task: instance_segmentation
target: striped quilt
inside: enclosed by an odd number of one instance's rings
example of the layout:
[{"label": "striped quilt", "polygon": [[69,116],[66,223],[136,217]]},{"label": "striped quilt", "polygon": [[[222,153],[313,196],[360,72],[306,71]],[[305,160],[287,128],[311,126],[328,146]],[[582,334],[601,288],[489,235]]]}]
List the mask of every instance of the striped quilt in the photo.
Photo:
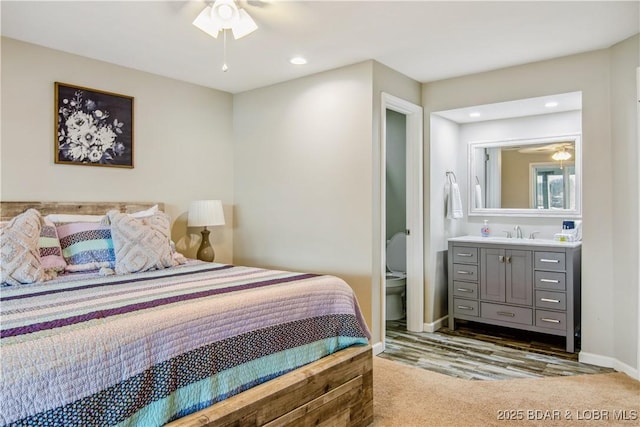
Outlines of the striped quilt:
[{"label": "striped quilt", "polygon": [[87,426],[159,426],[349,346],[368,344],[369,333],[352,290],[345,282],[335,277],[191,261],[186,264],[168,269],[128,275],[100,277],[95,274],[76,273],[45,283],[4,288],[0,290],[0,340],[1,358],[0,425]]}]

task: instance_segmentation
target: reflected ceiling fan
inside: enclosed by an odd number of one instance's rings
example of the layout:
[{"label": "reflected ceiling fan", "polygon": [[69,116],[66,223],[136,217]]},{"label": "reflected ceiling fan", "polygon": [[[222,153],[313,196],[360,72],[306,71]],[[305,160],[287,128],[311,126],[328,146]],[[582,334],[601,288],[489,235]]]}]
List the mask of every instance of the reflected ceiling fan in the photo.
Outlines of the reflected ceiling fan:
[{"label": "reflected ceiling fan", "polygon": [[553,152],[554,154],[560,152],[565,152],[571,157],[570,151],[574,151],[575,149],[573,142],[562,142],[560,143],[556,143],[541,145],[532,145],[521,147],[514,147],[519,152],[525,154]]}]

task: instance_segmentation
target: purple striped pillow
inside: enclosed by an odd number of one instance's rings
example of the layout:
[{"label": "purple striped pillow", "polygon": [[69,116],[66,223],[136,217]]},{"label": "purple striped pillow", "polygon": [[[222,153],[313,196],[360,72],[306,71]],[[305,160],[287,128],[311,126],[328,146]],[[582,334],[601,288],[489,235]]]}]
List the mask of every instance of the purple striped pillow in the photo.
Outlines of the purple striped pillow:
[{"label": "purple striped pillow", "polygon": [[38,248],[42,267],[48,272],[52,271],[57,272],[61,272],[65,270],[67,264],[62,255],[62,251],[56,227],[54,223],[45,219],[44,219],[38,242]]},{"label": "purple striped pillow", "polygon": [[63,256],[67,264],[66,271],[71,272],[97,270],[103,267],[115,268],[115,256],[110,226],[102,224],[98,222],[77,222],[73,223],[58,224],[56,228],[60,241]]}]

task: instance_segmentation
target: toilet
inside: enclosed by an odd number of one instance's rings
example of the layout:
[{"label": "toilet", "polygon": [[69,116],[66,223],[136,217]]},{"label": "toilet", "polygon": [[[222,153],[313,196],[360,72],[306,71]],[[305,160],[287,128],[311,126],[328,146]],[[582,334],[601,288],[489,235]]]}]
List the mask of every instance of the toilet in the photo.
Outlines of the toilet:
[{"label": "toilet", "polygon": [[386,292],[386,320],[398,320],[403,318],[405,314],[403,298],[405,297],[406,283],[406,236],[404,232],[398,232],[387,242],[386,251],[386,262],[387,268],[385,284]]}]

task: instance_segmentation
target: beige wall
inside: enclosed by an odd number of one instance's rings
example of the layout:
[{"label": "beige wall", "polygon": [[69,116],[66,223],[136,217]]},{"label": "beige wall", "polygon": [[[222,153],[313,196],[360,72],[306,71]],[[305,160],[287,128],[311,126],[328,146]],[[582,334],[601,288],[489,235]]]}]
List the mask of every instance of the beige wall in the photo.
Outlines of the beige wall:
[{"label": "beige wall", "polygon": [[[638,296],[640,285],[637,262],[639,258],[639,239],[638,220],[640,216],[638,204],[638,146],[639,142],[638,125],[638,114],[637,89],[636,70],[640,65],[640,36],[635,36],[611,48],[611,136],[612,140],[613,200],[612,232],[614,253],[613,300],[614,306],[611,314],[614,322],[613,339],[615,356],[622,362],[631,366],[640,362],[638,353],[640,349]],[[640,366],[636,365],[636,369],[640,371]]]},{"label": "beige wall", "polygon": [[[622,272],[615,271],[618,266],[614,256],[620,236],[614,234],[618,227],[613,227],[618,216],[637,215],[637,198],[633,197],[633,186],[619,194],[617,185],[634,176],[637,166],[633,160],[615,163],[614,159],[637,149],[637,133],[634,147],[632,130],[636,104],[629,104],[628,96],[624,96],[625,104],[618,109],[610,98],[611,80],[612,52],[620,54],[620,59],[613,61],[620,64],[620,73],[625,74],[624,83],[620,82],[622,92],[634,96],[635,86],[628,74],[637,64],[637,35],[635,41],[626,43],[623,47],[597,51],[431,83],[423,85],[423,102],[426,119],[433,112],[463,107],[576,91],[583,91],[583,189],[582,337],[582,351],[585,356],[591,356],[603,363],[621,363],[637,373],[635,354],[638,345],[637,330],[631,325],[632,333],[621,333],[638,315],[637,298],[613,298],[628,291],[632,295],[637,295],[637,271],[633,273],[633,262],[627,263]],[[628,238],[623,239],[625,246],[637,251],[638,227],[632,226]],[[618,118],[613,118],[615,126],[612,126],[612,113],[618,110],[625,118],[622,131],[612,131],[612,127],[618,128]],[[426,215],[439,215],[441,211],[427,207]],[[430,151],[429,128],[425,132],[425,145]],[[617,314],[623,308],[626,314]],[[628,159],[637,159],[632,154]],[[629,53],[635,47],[636,53]],[[429,154],[425,156],[428,165]],[[614,200],[617,205],[614,213]]]},{"label": "beige wall", "polygon": [[274,268],[333,274],[345,279],[355,290],[367,322],[371,325],[371,234],[372,230],[371,205],[371,156],[372,120],[371,63],[367,62],[236,95],[234,102],[236,223],[234,238],[234,259],[236,263]]},{"label": "beige wall", "polygon": [[[1,173],[1,200],[87,201],[163,201],[167,211],[175,220],[171,234],[181,251],[194,258],[199,241],[199,229],[186,229],[186,214],[190,200],[205,198],[222,199],[226,209],[227,225],[213,229],[211,237],[219,262],[232,262],[233,149],[232,140],[232,98],[230,94],[10,39],[2,38],[1,82],[2,86]],[[134,96],[135,143],[134,169],[128,169],[54,164],[54,81]]]}]

